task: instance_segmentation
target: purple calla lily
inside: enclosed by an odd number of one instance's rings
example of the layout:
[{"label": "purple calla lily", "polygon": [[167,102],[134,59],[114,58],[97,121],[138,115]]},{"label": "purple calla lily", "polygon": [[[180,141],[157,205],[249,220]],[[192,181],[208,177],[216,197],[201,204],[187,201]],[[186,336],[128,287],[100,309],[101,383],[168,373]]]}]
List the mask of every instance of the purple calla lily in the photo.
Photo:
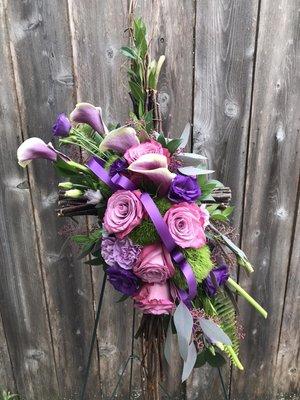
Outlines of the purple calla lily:
[{"label": "purple calla lily", "polygon": [[168,192],[171,182],[175,178],[176,174],[170,172],[168,168],[168,162],[167,157],[161,154],[144,154],[131,164],[128,168],[130,171],[142,174],[150,179],[153,183],[159,187],[160,196]]},{"label": "purple calla lily", "polygon": [[30,163],[34,159],[42,158],[43,159],[47,159],[53,161],[57,161],[57,153],[50,142],[48,146],[44,141],[39,138],[34,137],[26,140],[20,145],[17,151],[18,164],[24,167]]},{"label": "purple calla lily", "polygon": [[120,128],[113,130],[106,135],[103,139],[99,147],[100,151],[112,150],[122,155],[124,154],[126,150],[133,146],[139,145],[140,143],[138,138],[134,129],[130,127],[120,127]]},{"label": "purple calla lily", "polygon": [[89,103],[78,103],[75,108],[70,115],[70,121],[77,123],[85,123],[91,126],[94,130],[103,135],[109,132],[102,119],[102,110],[100,107],[96,107]]}]

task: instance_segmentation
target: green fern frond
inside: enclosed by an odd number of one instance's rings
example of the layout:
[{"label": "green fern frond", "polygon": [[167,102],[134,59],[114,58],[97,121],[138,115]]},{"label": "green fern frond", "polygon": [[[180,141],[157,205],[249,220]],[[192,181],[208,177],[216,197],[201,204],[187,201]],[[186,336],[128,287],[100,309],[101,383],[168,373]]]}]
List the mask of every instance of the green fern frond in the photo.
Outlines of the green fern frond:
[{"label": "green fern frond", "polygon": [[221,323],[221,327],[223,330],[229,337],[232,343],[232,346],[224,346],[224,350],[228,355],[231,359],[232,363],[240,369],[244,369],[242,365],[238,358],[239,350],[239,339],[237,335],[237,331],[235,311],[234,307],[229,297],[223,290],[219,290],[216,295],[214,299],[214,306]]}]

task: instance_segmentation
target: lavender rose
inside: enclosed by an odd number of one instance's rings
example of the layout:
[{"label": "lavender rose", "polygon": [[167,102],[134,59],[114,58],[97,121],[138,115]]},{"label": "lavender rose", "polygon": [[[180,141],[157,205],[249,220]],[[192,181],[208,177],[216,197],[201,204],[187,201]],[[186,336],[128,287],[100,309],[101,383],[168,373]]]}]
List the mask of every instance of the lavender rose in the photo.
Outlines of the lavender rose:
[{"label": "lavender rose", "polygon": [[144,284],[138,294],[134,296],[135,306],[139,309],[145,314],[161,315],[162,314],[171,314],[175,307],[174,301],[172,300],[168,283],[160,284],[154,283],[152,284]]},{"label": "lavender rose", "polygon": [[169,189],[168,198],[172,201],[178,203],[184,201],[191,203],[196,201],[201,195],[201,191],[196,178],[191,176],[177,175],[173,180]]},{"label": "lavender rose", "polygon": [[65,114],[64,113],[60,113],[62,114],[59,114],[54,125],[53,124],[52,131],[54,136],[58,136],[63,137],[68,136],[71,128],[71,124],[69,120]]},{"label": "lavender rose", "polygon": [[141,223],[143,216],[143,208],[142,204],[139,199],[141,194],[138,190],[134,191],[118,190],[110,197],[107,204],[107,208],[105,212],[103,223],[104,227],[108,233],[114,233],[118,238],[122,239],[134,228]]},{"label": "lavender rose", "polygon": [[218,287],[224,284],[227,280],[229,276],[228,268],[227,265],[223,264],[218,267],[214,268],[207,277],[207,278],[204,279],[203,283],[203,287],[208,296],[213,297],[217,292]]},{"label": "lavender rose", "polygon": [[132,271],[124,269],[116,265],[110,266],[107,270],[108,280],[116,290],[127,296],[131,296],[136,295],[140,287],[140,281],[137,276],[134,275]]},{"label": "lavender rose", "polygon": [[167,279],[174,275],[175,271],[170,255],[166,249],[162,245],[158,244],[153,244],[144,247],[140,254],[139,258],[136,264],[133,268],[133,272],[145,282],[152,283],[165,283]]}]

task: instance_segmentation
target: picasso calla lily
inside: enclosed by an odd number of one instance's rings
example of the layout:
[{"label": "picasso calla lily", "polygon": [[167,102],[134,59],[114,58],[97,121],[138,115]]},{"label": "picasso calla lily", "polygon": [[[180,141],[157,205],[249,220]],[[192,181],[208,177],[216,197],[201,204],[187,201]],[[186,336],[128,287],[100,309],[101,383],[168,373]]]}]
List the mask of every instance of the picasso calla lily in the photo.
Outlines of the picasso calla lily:
[{"label": "picasso calla lily", "polygon": [[70,115],[71,122],[80,123],[85,123],[91,126],[94,130],[103,135],[109,132],[102,119],[102,109],[93,105],[89,103],[78,103],[75,108]]},{"label": "picasso calla lily", "polygon": [[136,131],[132,127],[128,127],[124,126],[126,127],[121,127],[110,132],[104,137],[98,149],[101,151],[111,150],[123,155],[129,148],[140,144],[139,140],[136,134]]},{"label": "picasso calla lily", "polygon": [[168,161],[166,156],[159,154],[146,154],[141,156],[128,167],[129,170],[136,173],[139,173],[149,178],[153,183],[159,187],[159,191],[161,195],[165,194],[169,189],[172,180],[175,178],[176,174],[170,172],[168,168]]},{"label": "picasso calla lily", "polygon": [[30,163],[34,159],[40,159],[38,158],[47,159],[52,161],[56,161],[58,155],[51,143],[47,144],[39,138],[34,137],[26,140],[20,145],[17,151],[18,164],[24,167]]}]

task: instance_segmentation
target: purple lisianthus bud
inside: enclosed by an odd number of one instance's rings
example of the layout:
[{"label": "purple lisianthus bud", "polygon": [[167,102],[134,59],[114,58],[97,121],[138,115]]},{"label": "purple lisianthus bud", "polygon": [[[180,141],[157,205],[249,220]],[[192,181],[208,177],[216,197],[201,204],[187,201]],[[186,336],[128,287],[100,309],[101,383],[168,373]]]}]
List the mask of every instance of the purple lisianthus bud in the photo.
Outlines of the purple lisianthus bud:
[{"label": "purple lisianthus bud", "polygon": [[109,172],[110,177],[114,176],[116,173],[120,173],[127,169],[128,165],[127,161],[126,160],[122,158],[119,158],[113,162],[110,167]]},{"label": "purple lisianthus bud", "polygon": [[116,290],[127,296],[131,296],[135,295],[138,291],[140,287],[140,281],[138,277],[130,270],[126,270],[116,265],[110,266],[107,270],[108,280]]},{"label": "purple lisianthus bud", "polygon": [[109,266],[113,266],[116,264],[122,268],[127,270],[132,269],[136,262],[141,251],[141,247],[133,244],[129,238],[119,239],[112,236],[109,236],[102,239],[101,248],[101,253],[104,260]]},{"label": "purple lisianthus bud", "polygon": [[208,296],[213,297],[217,293],[218,287],[222,285],[226,282],[229,277],[229,275],[228,266],[224,264],[212,269],[209,275],[204,279],[203,284],[204,291],[206,292]]},{"label": "purple lisianthus bud", "polygon": [[177,175],[173,180],[169,189],[168,198],[172,201],[178,203],[186,201],[187,202],[195,202],[201,195],[201,191],[196,178],[191,176]]},{"label": "purple lisianthus bud", "polygon": [[71,124],[69,120],[65,114],[63,113],[62,113],[58,115],[58,116],[55,123],[52,128],[53,135],[56,136],[63,137],[68,136],[71,128]]}]

